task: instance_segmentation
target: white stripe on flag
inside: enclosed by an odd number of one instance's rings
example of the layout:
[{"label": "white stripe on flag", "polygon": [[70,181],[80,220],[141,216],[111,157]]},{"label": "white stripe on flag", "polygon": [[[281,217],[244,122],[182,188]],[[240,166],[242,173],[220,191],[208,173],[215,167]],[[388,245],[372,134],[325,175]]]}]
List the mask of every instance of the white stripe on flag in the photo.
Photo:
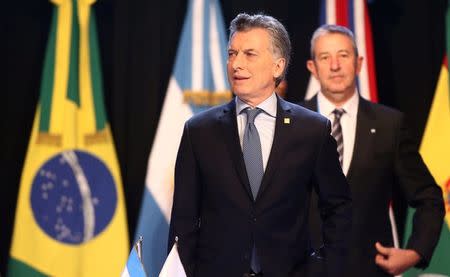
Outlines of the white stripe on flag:
[{"label": "white stripe on flag", "polygon": [[336,24],[336,0],[326,0],[326,22],[322,22],[322,24]]},{"label": "white stripe on flag", "polygon": [[358,49],[360,55],[366,59],[362,64],[361,71],[358,77],[359,79],[359,92],[362,97],[368,100],[373,100],[370,97],[370,92],[368,70],[368,61],[367,59],[368,55],[366,45],[366,40],[364,10],[364,1],[353,0],[354,6],[354,16],[353,14],[354,22],[354,33]]},{"label": "white stripe on flag", "polygon": [[130,277],[130,275],[126,267],[125,268],[123,272],[122,271],[121,277]]},{"label": "white stripe on flag", "polygon": [[188,104],[183,103],[183,93],[173,76],[169,82],[168,88],[151,152],[148,167],[146,179],[146,184],[167,221],[169,223],[172,204],[173,190],[173,185],[174,181],[173,176],[174,168],[178,146],[180,142],[183,129],[184,122],[191,117],[193,113]]},{"label": "white stripe on flag", "polygon": [[225,74],[224,70],[225,66],[222,61],[222,55],[221,50],[222,52],[221,46],[218,29],[217,22],[217,15],[216,6],[212,4],[210,7],[210,22],[211,26],[210,31],[210,42],[212,71],[214,82],[216,87],[216,91],[221,91],[221,92],[225,91],[227,88],[225,77],[224,79]]},{"label": "white stripe on flag", "polygon": [[203,63],[204,59],[203,57],[204,53],[204,34],[203,30],[204,22],[204,2],[201,0],[197,0],[199,1],[194,1],[193,5],[194,5],[192,13],[192,49],[192,91],[198,91],[202,90],[204,84],[203,81],[203,75],[204,67]]}]

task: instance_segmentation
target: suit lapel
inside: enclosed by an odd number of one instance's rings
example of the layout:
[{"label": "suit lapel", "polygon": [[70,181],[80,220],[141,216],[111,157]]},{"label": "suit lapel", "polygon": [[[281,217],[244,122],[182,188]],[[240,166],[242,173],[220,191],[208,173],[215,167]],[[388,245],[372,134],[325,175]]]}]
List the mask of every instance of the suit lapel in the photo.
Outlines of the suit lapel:
[{"label": "suit lapel", "polygon": [[[374,135],[376,132],[375,114],[373,112],[369,102],[360,97],[359,100],[356,128],[355,135],[355,140],[352,158],[350,164],[349,169],[346,176],[349,181],[353,174],[355,167],[363,161],[370,158],[369,150],[373,148],[374,142]],[[318,112],[317,95],[312,98],[302,103],[303,106],[311,110]]]},{"label": "suit lapel", "polygon": [[371,158],[369,150],[373,149],[376,130],[375,114],[370,106],[369,102],[360,97],[359,102],[357,118],[355,138],[355,142],[354,146],[352,159],[349,168],[347,176],[347,180],[351,183],[350,181],[355,170],[354,168],[363,161]]},{"label": "suit lapel", "polygon": [[282,154],[284,151],[284,146],[285,138],[289,136],[290,123],[285,123],[285,119],[289,118],[289,122],[292,121],[290,108],[286,101],[277,96],[277,111],[275,127],[274,136],[272,145],[269,157],[266,168],[259,191],[258,192],[256,200],[260,199],[260,196],[264,191],[270,183],[270,181],[277,167],[282,159]]},{"label": "suit lapel", "polygon": [[218,118],[219,122],[220,120],[222,133],[225,140],[234,165],[238,175],[247,192],[249,197],[253,200],[253,198],[245,167],[245,163],[243,157],[242,150],[240,144],[238,131],[237,126],[236,114],[235,99],[232,99],[224,108]]}]

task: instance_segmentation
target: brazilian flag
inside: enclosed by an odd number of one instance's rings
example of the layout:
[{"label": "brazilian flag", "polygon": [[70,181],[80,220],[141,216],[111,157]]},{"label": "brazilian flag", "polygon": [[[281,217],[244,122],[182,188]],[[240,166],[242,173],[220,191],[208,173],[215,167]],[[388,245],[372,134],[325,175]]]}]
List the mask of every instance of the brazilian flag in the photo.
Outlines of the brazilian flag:
[{"label": "brazilian flag", "polygon": [[21,179],[8,270],[8,276],[119,276],[126,262],[128,253],[128,240],[126,214],[120,173],[110,129],[106,116],[103,98],[101,70],[94,13],[91,6],[95,0],[51,0],[54,5],[53,15],[42,76],[40,95]]}]

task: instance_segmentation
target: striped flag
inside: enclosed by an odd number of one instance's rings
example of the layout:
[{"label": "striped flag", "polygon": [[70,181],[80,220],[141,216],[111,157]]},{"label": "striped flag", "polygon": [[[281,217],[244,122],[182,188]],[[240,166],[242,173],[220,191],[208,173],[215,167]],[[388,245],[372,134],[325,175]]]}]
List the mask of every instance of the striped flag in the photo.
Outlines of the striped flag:
[{"label": "striped flag", "polygon": [[126,214],[120,174],[113,141],[104,106],[102,82],[95,18],[91,5],[94,1],[59,0],[54,2],[53,15],[42,75],[40,95],[21,179],[8,270],[8,276],[119,276],[127,259],[128,241]]},{"label": "striped flag", "polygon": [[[327,24],[334,24],[344,26],[350,29],[354,33],[359,53],[365,60],[362,65],[361,71],[358,78],[358,89],[362,97],[374,102],[378,101],[376,81],[374,53],[371,28],[370,20],[366,0],[321,0],[320,21],[320,25]],[[313,96],[320,90],[320,86],[317,80],[311,75],[305,99],[309,99]]]},{"label": "striped flag", "polygon": [[161,269],[167,255],[169,223],[173,195],[174,169],[177,151],[180,142],[184,124],[192,115],[211,106],[229,101],[231,97],[226,77],[226,33],[218,0],[190,0],[177,51],[175,65],[169,83],[159,122],[148,163],[146,182],[136,234],[137,237],[141,235],[145,238],[143,262],[150,276],[157,276]]}]

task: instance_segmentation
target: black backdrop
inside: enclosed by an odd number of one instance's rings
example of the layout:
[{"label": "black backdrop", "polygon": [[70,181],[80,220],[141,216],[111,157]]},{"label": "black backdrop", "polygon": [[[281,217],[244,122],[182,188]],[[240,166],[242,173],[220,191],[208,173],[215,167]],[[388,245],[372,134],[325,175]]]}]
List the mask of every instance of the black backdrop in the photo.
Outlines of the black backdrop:
[{"label": "black backdrop", "polygon": [[[178,39],[187,5],[186,0],[102,0],[95,4],[98,26],[104,78],[106,106],[114,137],[122,173],[127,209],[130,239],[134,234],[145,177],[147,160],[174,60]],[[2,225],[0,239],[0,273],[5,273],[12,231],[19,182],[38,97],[41,72],[51,16],[52,6],[48,1],[9,1],[2,4],[1,13],[2,39],[0,52],[3,71],[0,87],[4,99],[0,111],[1,148],[0,221]],[[379,94],[380,102],[397,108],[406,113],[410,120],[413,135],[420,140],[434,92],[444,52],[444,18],[447,0],[371,0],[369,6],[373,31]],[[303,98],[309,76],[305,68],[305,62],[308,56],[310,34],[317,27],[319,0],[259,0],[221,0],[226,25],[239,12],[264,12],[279,18],[287,27],[293,41],[293,57],[288,76],[288,100],[298,101]]]}]

